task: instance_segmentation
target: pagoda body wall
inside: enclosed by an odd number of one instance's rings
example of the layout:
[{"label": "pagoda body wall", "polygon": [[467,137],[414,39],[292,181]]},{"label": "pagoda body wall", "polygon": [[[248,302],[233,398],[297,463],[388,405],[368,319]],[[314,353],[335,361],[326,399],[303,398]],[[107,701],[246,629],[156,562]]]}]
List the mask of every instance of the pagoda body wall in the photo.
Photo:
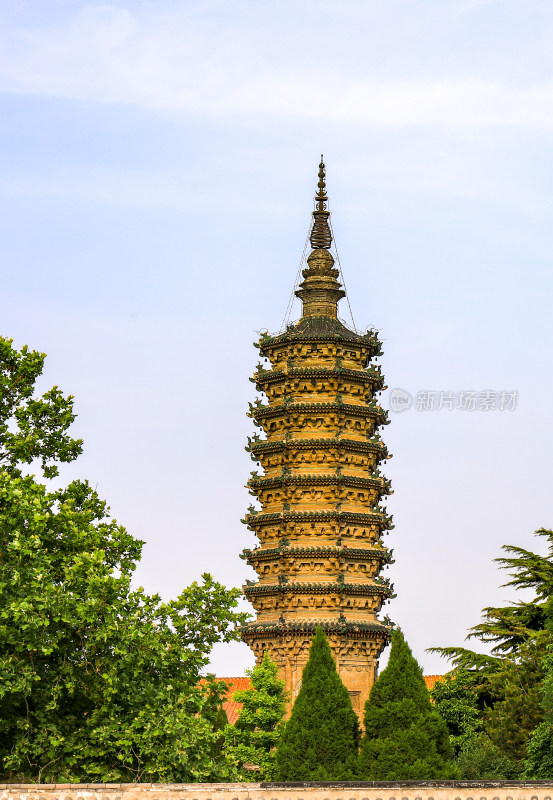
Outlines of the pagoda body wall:
[{"label": "pagoda body wall", "polygon": [[388,482],[380,473],[379,464],[389,456],[378,430],[388,421],[375,396],[384,387],[380,369],[372,363],[382,350],[375,333],[355,334],[333,317],[310,315],[277,337],[263,336],[257,345],[265,361],[252,378],[263,397],[250,407],[250,415],[263,436],[255,435],[247,447],[258,467],[247,484],[260,507],[251,506],[245,522],[257,537],[258,545],[243,554],[257,573],[257,580],[248,582],[243,591],[256,610],[256,620],[242,630],[243,639],[252,647],[258,662],[267,650],[278,665],[292,704],[298,693],[314,629],[320,623],[327,636],[340,675],[350,693],[354,708],[360,715],[375,678],[379,656],[389,637],[389,626],[377,618],[384,603],[393,595],[393,587],[379,575],[391,557],[381,538],[393,525],[381,501],[391,490]]}]

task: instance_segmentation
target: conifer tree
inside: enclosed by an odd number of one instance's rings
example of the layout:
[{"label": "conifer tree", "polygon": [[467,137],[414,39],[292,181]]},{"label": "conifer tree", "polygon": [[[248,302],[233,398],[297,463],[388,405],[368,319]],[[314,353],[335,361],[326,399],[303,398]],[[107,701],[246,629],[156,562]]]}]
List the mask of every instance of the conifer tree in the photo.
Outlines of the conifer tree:
[{"label": "conifer tree", "polygon": [[400,630],[395,630],[392,636],[392,649],[388,665],[373,687],[365,708],[364,726],[365,732],[360,755],[360,776],[366,780],[410,780],[447,779],[456,777],[456,769],[451,760],[452,752],[446,725],[437,711],[433,710],[420,667],[414,658]]},{"label": "conifer tree", "polygon": [[[284,682],[278,679],[278,668],[266,652],[261,663],[248,672],[251,678],[252,688],[235,692],[233,696],[234,701],[244,704],[235,725],[226,725],[224,732],[225,745],[224,752],[229,761],[236,762],[240,772],[240,779],[245,781],[266,780],[274,780],[276,776],[276,747],[282,731],[286,699],[284,688]],[[248,769],[247,765],[256,766],[257,770]]]},{"label": "conifer tree", "polygon": [[[544,719],[535,729],[530,737],[527,748],[527,758],[523,777],[535,779],[551,779],[553,775],[553,645],[549,644],[546,655],[543,661],[545,676],[540,688],[542,699],[542,711]],[[547,622],[546,626],[550,634],[553,634],[553,597],[550,597],[544,607]]]},{"label": "conifer tree", "polygon": [[[495,560],[511,577],[503,586],[533,591],[533,595],[501,607],[484,607],[482,622],[471,629],[467,638],[475,638],[488,645],[489,653],[485,654],[462,647],[433,647],[428,652],[437,652],[451,660],[455,668],[469,670],[477,694],[485,738],[459,755],[462,777],[485,777],[491,774],[487,769],[479,774],[480,764],[499,760],[493,753],[494,748],[501,753],[501,763],[506,766],[502,774],[495,770],[493,777],[507,779],[520,775],[527,757],[525,777],[542,777],[543,772],[536,773],[538,761],[545,764],[541,755],[549,752],[546,723],[541,724],[548,713],[541,700],[542,684],[553,664],[548,655],[552,648],[553,634],[548,618],[548,602],[553,593],[553,530],[541,528],[534,533],[547,541],[547,553],[542,555],[517,546],[505,545],[502,549],[507,555]],[[462,760],[470,766],[471,774],[462,766]],[[551,774],[553,774],[553,758],[551,758]]]},{"label": "conifer tree", "polygon": [[353,709],[348,691],[339,677],[330,647],[321,626],[317,626],[310,649],[309,659],[303,671],[301,688],[293,707],[291,717],[286,724],[277,749],[277,769],[278,779],[287,781],[310,780],[353,780],[357,774],[359,731],[359,722]]}]

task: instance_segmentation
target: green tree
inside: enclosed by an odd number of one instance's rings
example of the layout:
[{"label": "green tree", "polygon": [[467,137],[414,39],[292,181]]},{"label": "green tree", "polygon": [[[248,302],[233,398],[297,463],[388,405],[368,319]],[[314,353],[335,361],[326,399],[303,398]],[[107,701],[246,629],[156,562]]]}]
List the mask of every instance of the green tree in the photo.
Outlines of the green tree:
[{"label": "green tree", "polygon": [[[553,643],[549,643],[543,664],[544,670],[544,678],[540,688],[543,716],[543,720],[532,733],[527,746],[527,760],[525,766],[524,777],[535,779],[549,779],[553,777]],[[545,606],[546,620],[546,626],[549,632],[553,634],[553,596],[548,599]]]},{"label": "green tree", "polygon": [[549,720],[541,723],[533,733],[528,744],[528,756],[523,777],[527,777],[533,779],[551,779],[553,776],[553,725]]},{"label": "green tree", "polygon": [[356,778],[359,735],[359,722],[352,706],[349,694],[338,674],[331,650],[321,626],[317,626],[309,652],[309,659],[303,671],[301,688],[293,707],[291,716],[286,724],[277,749],[277,779],[287,781],[314,780],[352,780]]},{"label": "green tree", "polygon": [[35,385],[43,370],[45,354],[29,350],[26,345],[19,351],[13,347],[13,340],[0,336],[0,468],[14,474],[20,474],[20,466],[38,460],[45,477],[52,478],[58,474],[58,469],[54,462],[71,462],[82,452],[82,440],[76,440],[67,435],[67,430],[75,418],[72,396],[64,397],[56,385],[40,397],[35,396]]},{"label": "green tree", "polygon": [[518,775],[522,774],[526,757],[529,737],[543,718],[543,710],[541,700],[541,689],[545,671],[545,657],[551,638],[548,631],[539,631],[518,647],[516,655],[501,660],[500,668],[491,674],[487,689],[493,699],[489,707],[485,709],[482,716],[484,729],[493,744],[514,764],[518,764]]},{"label": "green tree", "polygon": [[[477,677],[472,673],[462,668],[457,668],[435,684],[431,694],[435,707],[446,723],[448,729],[460,780],[507,780],[516,778],[520,774],[521,764],[506,747],[502,750],[484,728],[489,729],[488,720],[490,696],[483,691]],[[516,721],[512,719],[511,734],[514,741],[518,735]],[[497,732],[501,735],[505,729],[503,718]],[[499,716],[500,711],[499,706],[497,710]]]},{"label": "green tree", "polygon": [[456,763],[460,780],[516,780],[520,774],[520,764],[511,758],[492,742],[484,732],[466,741],[459,753]]},{"label": "green tree", "polygon": [[[270,658],[266,652],[262,661],[247,673],[251,678],[252,688],[236,691],[233,696],[235,701],[243,704],[239,717],[235,725],[227,725],[224,732],[225,742],[225,752],[229,761],[236,763],[240,771],[240,779],[245,781],[272,780],[276,779],[276,748],[282,731],[286,700],[283,681],[278,679],[278,667]],[[255,771],[245,765],[256,766]]]},{"label": "green tree", "polygon": [[[553,531],[541,528],[535,534],[547,540],[548,552],[543,556],[526,549],[511,545],[502,547],[507,556],[496,559],[500,567],[509,571],[511,579],[503,585],[533,591],[535,596],[530,600],[516,602],[504,607],[490,607],[483,609],[483,621],[472,628],[467,638],[474,638],[491,647],[489,654],[482,654],[463,647],[439,647],[430,649],[450,659],[455,667],[467,670],[472,677],[475,690],[478,694],[484,733],[482,759],[491,759],[488,742],[503,754],[506,767],[504,778],[513,777],[513,769],[521,774],[526,756],[529,737],[543,719],[540,689],[544,676],[545,657],[552,640],[551,632],[548,628],[546,605],[548,599],[553,593]],[[472,763],[479,762],[478,748],[471,750]]]},{"label": "green tree", "polygon": [[481,712],[479,705],[479,695],[474,685],[475,681],[474,676],[466,670],[460,668],[445,676],[444,679],[436,682],[430,694],[435,708],[447,725],[454,756],[458,755],[460,750],[470,742],[476,739],[482,729]]},{"label": "green tree", "polygon": [[519,589],[533,589],[534,597],[529,601],[519,601],[504,607],[487,607],[482,610],[483,618],[482,622],[470,629],[467,639],[477,639],[486,644],[491,645],[490,655],[479,653],[463,647],[431,647],[428,652],[436,652],[448,658],[455,667],[463,667],[487,680],[489,675],[502,667],[501,658],[516,656],[521,646],[534,638],[536,634],[547,629],[545,605],[549,597],[553,595],[553,530],[543,529],[536,530],[535,535],[547,539],[548,553],[544,556],[516,546],[505,545],[501,548],[510,555],[495,559],[502,569],[509,570],[511,579],[501,586]]},{"label": "green tree", "polygon": [[452,751],[445,722],[431,704],[420,667],[414,658],[399,628],[392,633],[392,648],[388,665],[373,686],[365,708],[364,726],[366,731],[361,745],[360,764],[360,775],[366,780],[411,780],[448,779],[456,777],[456,769],[451,760]]},{"label": "green tree", "polygon": [[238,590],[227,590],[207,575],[183,591],[174,601],[166,602],[130,585],[143,546],[111,518],[106,505],[86,482],[74,481],[65,488],[51,491],[22,470],[37,457],[47,478],[55,473],[55,462],[71,461],[82,446],[65,433],[74,417],[71,398],[64,398],[56,388],[36,401],[32,387],[42,368],[43,356],[24,350],[17,354],[9,341],[0,339],[0,380],[3,386],[0,407],[0,774],[3,779],[46,782],[216,780],[230,775],[223,757],[213,758],[214,747],[221,736],[213,722],[213,708],[221,704],[221,690],[211,679],[200,685],[200,677],[214,643],[236,638],[235,625],[245,618],[236,612]]}]

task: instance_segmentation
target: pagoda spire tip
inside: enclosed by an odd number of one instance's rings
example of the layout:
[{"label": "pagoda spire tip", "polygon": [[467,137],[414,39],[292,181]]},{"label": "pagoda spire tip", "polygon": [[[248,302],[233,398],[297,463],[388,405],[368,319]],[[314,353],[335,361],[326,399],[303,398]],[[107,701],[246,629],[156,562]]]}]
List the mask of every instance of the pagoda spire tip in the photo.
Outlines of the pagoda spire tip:
[{"label": "pagoda spire tip", "polygon": [[332,243],[332,236],[328,222],[330,213],[327,208],[328,200],[328,196],[326,190],[326,170],[323,157],[321,153],[321,160],[319,165],[317,191],[315,198],[315,209],[313,212],[313,224],[310,236],[310,242],[313,249],[329,249]]}]

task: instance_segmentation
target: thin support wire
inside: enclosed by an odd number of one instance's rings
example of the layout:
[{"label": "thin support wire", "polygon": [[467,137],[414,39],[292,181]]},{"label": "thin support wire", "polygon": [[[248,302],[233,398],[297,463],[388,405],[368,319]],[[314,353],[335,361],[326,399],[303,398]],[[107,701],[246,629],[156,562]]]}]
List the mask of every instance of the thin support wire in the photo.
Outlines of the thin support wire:
[{"label": "thin support wire", "polygon": [[343,286],[346,293],[346,298],[349,311],[354,331],[357,330],[351,306],[344,276],[339,256],[336,239],[333,229],[331,218],[330,215],[328,219],[332,235],[338,264],[341,281]]},{"label": "thin support wire", "polygon": [[291,313],[296,290],[299,284],[302,268],[305,261],[306,254],[311,228],[311,224],[310,222],[302,253],[293,288],[286,309],[281,327],[283,331],[289,320]]}]

